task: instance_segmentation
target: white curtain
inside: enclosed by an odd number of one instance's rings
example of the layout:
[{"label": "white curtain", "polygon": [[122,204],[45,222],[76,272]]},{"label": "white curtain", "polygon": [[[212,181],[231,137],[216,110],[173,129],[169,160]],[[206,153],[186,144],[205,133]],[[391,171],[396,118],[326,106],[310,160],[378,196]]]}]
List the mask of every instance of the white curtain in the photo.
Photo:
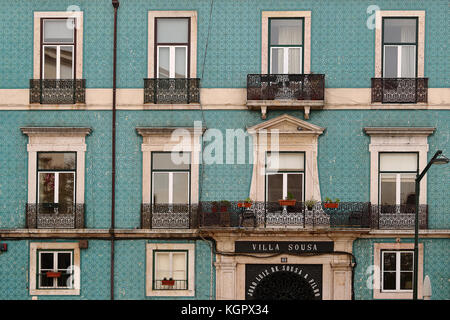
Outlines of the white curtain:
[{"label": "white curtain", "polygon": [[[400,77],[415,77],[415,46],[408,45],[406,46],[402,46],[401,51],[402,49],[401,58],[401,72]],[[415,36],[415,28],[410,25],[401,27],[401,42],[406,42],[411,43],[416,41]]]}]

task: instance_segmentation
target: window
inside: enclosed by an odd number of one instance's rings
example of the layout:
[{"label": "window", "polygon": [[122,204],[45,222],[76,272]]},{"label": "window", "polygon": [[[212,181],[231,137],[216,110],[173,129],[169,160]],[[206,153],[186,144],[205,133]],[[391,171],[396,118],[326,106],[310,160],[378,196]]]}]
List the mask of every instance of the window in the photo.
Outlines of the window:
[{"label": "window", "polygon": [[74,204],[76,203],[75,196],[76,162],[76,152],[38,152],[37,180],[38,202],[41,206],[40,213],[72,213]]},{"label": "window", "polygon": [[189,67],[190,37],[190,18],[155,18],[155,31],[156,35],[155,39],[156,59],[157,63],[155,73],[158,78],[186,78],[189,74]]},{"label": "window", "polygon": [[73,288],[73,251],[44,251],[38,251],[38,288],[42,289],[47,288]]},{"label": "window", "polygon": [[304,168],[305,162],[304,153],[290,152],[286,152],[274,153],[268,152],[266,159],[266,202],[277,202],[281,199],[285,199],[291,194],[297,201],[302,202],[303,198],[304,172]]},{"label": "window", "polygon": [[190,152],[152,152],[152,198],[153,204],[189,204],[190,168]]},{"label": "window", "polygon": [[380,202],[383,211],[393,212],[388,208],[395,206],[397,211],[401,211],[405,212],[414,211],[415,205],[415,182],[418,166],[418,153],[379,153],[379,160]]},{"label": "window", "polygon": [[270,73],[275,74],[301,74],[303,69],[303,30],[304,20],[296,18],[285,19],[281,18],[271,18],[269,21],[269,27],[270,31],[269,36]]},{"label": "window", "polygon": [[188,251],[162,251],[154,250],[154,269],[153,290],[187,290],[188,288],[187,273]]},{"label": "window", "polygon": [[195,243],[162,243],[152,242],[146,244],[146,296],[177,296],[179,297],[195,296]]},{"label": "window", "polygon": [[382,277],[382,283],[381,287],[383,292],[413,291],[413,259],[414,251],[381,251],[382,269],[381,267]]},{"label": "window", "polygon": [[43,79],[73,79],[75,74],[76,38],[76,22],[74,18],[43,18],[41,21],[42,32],[41,37],[41,54],[42,58],[41,77]]},{"label": "window", "polygon": [[30,295],[80,295],[80,251],[79,242],[30,242],[30,259],[29,263],[30,269],[30,284],[29,282]]},{"label": "window", "polygon": [[416,77],[418,38],[417,39],[418,22],[418,18],[383,18],[383,42],[382,46],[383,58],[383,77],[388,78],[396,78],[407,77],[411,78]]}]

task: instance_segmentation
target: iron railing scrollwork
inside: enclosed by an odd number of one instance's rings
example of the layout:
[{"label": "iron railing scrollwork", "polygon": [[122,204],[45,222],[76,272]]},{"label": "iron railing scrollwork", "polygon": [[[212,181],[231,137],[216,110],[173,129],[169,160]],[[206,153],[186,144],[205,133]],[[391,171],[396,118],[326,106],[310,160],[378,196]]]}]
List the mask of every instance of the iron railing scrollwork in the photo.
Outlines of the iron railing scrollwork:
[{"label": "iron railing scrollwork", "polygon": [[[337,208],[328,208],[326,204],[318,202],[313,207],[307,208],[304,203],[298,202],[292,206],[282,206],[277,202],[252,202],[251,207],[241,207],[240,202],[234,201],[223,203],[216,201],[203,201],[195,205],[141,204],[141,227],[145,229],[171,228],[233,228],[246,227],[269,228],[289,227],[306,228],[359,228],[382,229],[414,229],[415,206],[389,206],[373,205],[369,202],[340,202]],[[419,227],[425,230],[428,226],[428,205],[419,205]]]},{"label": "iron railing scrollwork", "polygon": [[153,280],[153,290],[188,290],[188,285],[187,287],[188,281],[186,280]]},{"label": "iron railing scrollwork", "polygon": [[325,80],[325,74],[247,74],[247,100],[324,100]]},{"label": "iron railing scrollwork", "polygon": [[179,104],[200,103],[200,78],[148,78],[144,80],[144,103],[165,104]]},{"label": "iron railing scrollwork", "polygon": [[30,79],[30,103],[51,104],[70,104],[85,103],[86,79]]},{"label": "iron railing scrollwork", "polygon": [[26,206],[26,227],[31,229],[40,228],[48,228],[55,229],[59,228],[76,229],[83,229],[85,223],[84,218],[85,204],[79,204],[67,205],[51,203],[31,204],[29,202]]},{"label": "iron railing scrollwork", "polygon": [[378,102],[385,103],[426,103],[428,100],[428,78],[371,78],[371,97],[372,103]]}]

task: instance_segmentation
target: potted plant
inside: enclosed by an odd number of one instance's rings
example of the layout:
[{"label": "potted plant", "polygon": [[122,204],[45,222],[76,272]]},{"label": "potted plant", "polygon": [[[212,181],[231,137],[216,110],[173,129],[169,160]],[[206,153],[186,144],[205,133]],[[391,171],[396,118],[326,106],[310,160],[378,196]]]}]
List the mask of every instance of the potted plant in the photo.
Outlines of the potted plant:
[{"label": "potted plant", "polygon": [[229,207],[230,207],[230,202],[226,200],[221,200],[220,203],[220,212],[227,212]]},{"label": "potted plant", "polygon": [[249,197],[247,198],[243,201],[238,202],[238,207],[241,208],[250,208],[252,206],[252,202],[253,202]]},{"label": "potted plant", "polygon": [[217,201],[213,201],[212,203],[211,201],[212,208],[211,208],[213,213],[217,213],[219,209],[219,203]]},{"label": "potted plant", "polygon": [[51,271],[47,272],[46,273],[47,278],[59,278],[61,276],[61,272],[49,272]]},{"label": "potted plant", "polygon": [[308,210],[312,210],[314,206],[317,202],[317,201],[313,199],[309,199],[311,200],[307,200],[305,203],[305,207],[306,206]]},{"label": "potted plant", "polygon": [[167,280],[165,277],[162,281],[162,285],[173,286],[174,286],[175,282],[176,281],[171,278]]},{"label": "potted plant", "polygon": [[287,195],[288,196],[284,199],[280,199],[279,202],[280,206],[294,206],[296,204],[296,200],[291,192],[288,192]]},{"label": "potted plant", "polygon": [[340,199],[336,198],[335,199],[334,201],[328,197],[326,197],[324,201],[324,207],[327,208],[331,208],[335,209],[339,207],[339,205]]}]

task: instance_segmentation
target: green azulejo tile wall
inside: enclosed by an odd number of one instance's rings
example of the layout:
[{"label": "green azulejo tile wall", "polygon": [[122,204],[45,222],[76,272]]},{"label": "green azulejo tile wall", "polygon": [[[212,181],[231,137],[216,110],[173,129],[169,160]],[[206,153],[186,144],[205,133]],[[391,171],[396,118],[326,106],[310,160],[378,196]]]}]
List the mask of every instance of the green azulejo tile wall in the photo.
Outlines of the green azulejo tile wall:
[{"label": "green azulejo tile wall", "polygon": [[[427,274],[431,280],[432,294],[431,300],[444,300],[450,298],[450,270],[448,266],[450,263],[450,251],[447,249],[450,244],[450,239],[446,238],[419,239],[419,241],[424,247],[423,272],[424,278]],[[395,243],[397,239],[391,238],[382,238],[378,239],[358,239],[353,242],[353,250],[357,263],[357,267],[355,268],[354,283],[355,300],[369,300],[373,299],[373,291],[368,284],[372,281],[368,278],[374,275],[373,270],[369,268],[374,264],[374,243]],[[400,243],[414,243],[414,239],[409,238],[407,239],[400,239]]]},{"label": "green azulejo tile wall", "polygon": [[[32,126],[80,126],[92,128],[92,132],[86,139],[87,149],[86,158],[85,195],[86,210],[85,219],[87,228],[106,229],[110,227],[111,197],[111,111],[0,111],[1,120],[0,133],[3,138],[0,143],[0,229],[23,228],[25,224],[25,205],[27,201],[27,149],[28,137],[22,134],[19,127]],[[370,137],[363,132],[364,127],[414,126],[419,127],[436,127],[435,131],[428,139],[430,160],[436,150],[441,149],[446,154],[450,153],[449,129],[450,110],[326,110],[312,113],[309,122],[327,129],[319,138],[318,155],[319,182],[322,197],[337,197],[343,201],[369,201],[370,183],[370,156],[369,149]],[[136,131],[135,127],[182,126],[194,126],[194,121],[203,121],[206,128],[219,130],[225,138],[227,129],[244,129],[262,122],[259,112],[243,111],[205,111],[203,117],[200,111],[117,111],[116,204],[116,227],[129,229],[140,228],[140,207],[142,200],[142,138]],[[232,200],[245,199],[249,193],[253,166],[246,157],[246,164],[207,164],[200,170],[201,200],[208,201],[225,199]],[[450,180],[450,171],[438,165],[428,172],[429,229],[444,229],[450,227],[450,220],[445,202],[449,197],[449,188],[443,188]],[[215,138],[209,139],[212,132],[206,131],[204,148],[213,142]],[[290,115],[303,119],[302,111],[288,111]],[[280,116],[282,112],[271,112],[268,119]],[[246,140],[245,150],[251,149],[251,139]],[[223,159],[226,160],[226,148],[223,148]]]},{"label": "green azulejo tile wall", "polygon": [[[373,11],[368,12],[368,8],[376,4],[380,10],[426,10],[425,76],[430,77],[429,87],[450,87],[449,62],[446,52],[450,35],[447,0],[413,0],[409,1],[391,0],[355,0],[343,1],[327,0],[323,1],[307,0],[217,0],[213,1],[197,0],[120,0],[118,20],[118,88],[143,88],[143,78],[147,78],[148,54],[148,10],[193,10],[198,12],[197,74],[201,78],[201,86],[207,88],[245,88],[247,73],[261,73],[261,11],[311,11],[311,72],[326,74],[327,88],[370,88],[370,78],[374,76],[375,44],[375,30],[367,28],[367,21],[373,20]],[[33,69],[33,11],[60,11],[73,10],[76,5],[84,14],[83,78],[87,79],[87,88],[103,88],[112,87],[113,24],[113,9],[110,0],[62,0],[58,1],[42,0],[0,0],[0,7],[8,9],[0,12],[0,88],[28,88]]]},{"label": "green azulejo tile wall", "polygon": [[[215,271],[213,266],[214,258],[211,250],[212,242],[200,240],[163,241],[144,240],[117,240],[115,244],[115,299],[164,299],[168,297],[147,297],[145,289],[146,283],[146,243],[195,243],[195,296],[182,298],[186,299],[201,299],[206,300],[215,298]],[[110,296],[110,260],[111,256],[110,241],[102,240],[89,240],[87,249],[80,249],[80,276],[81,282],[79,295],[58,296],[54,295],[49,296],[39,295],[38,300],[53,299],[71,299],[108,300]],[[15,300],[29,299],[33,297],[29,294],[30,264],[30,244],[37,242],[74,242],[74,240],[5,240],[1,242],[8,244],[8,251],[0,253],[0,273],[3,279],[0,283],[0,300]],[[170,297],[171,300],[177,297]]]}]

